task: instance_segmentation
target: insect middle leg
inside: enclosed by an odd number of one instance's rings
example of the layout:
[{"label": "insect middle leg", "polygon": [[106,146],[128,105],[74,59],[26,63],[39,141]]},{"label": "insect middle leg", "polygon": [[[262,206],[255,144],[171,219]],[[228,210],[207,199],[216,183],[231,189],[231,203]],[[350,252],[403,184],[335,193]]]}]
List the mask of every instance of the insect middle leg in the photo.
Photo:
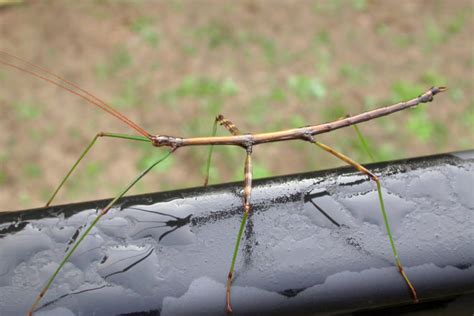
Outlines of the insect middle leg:
[{"label": "insect middle leg", "polygon": [[[226,119],[223,115],[219,114],[220,115],[217,115],[214,121],[212,133],[212,137],[216,136],[217,128],[217,124],[218,124],[225,127],[232,135],[237,136],[235,135],[240,135],[240,131],[239,130],[230,120]],[[206,166],[205,173],[204,187],[208,185],[209,177],[210,167],[212,156],[214,145],[210,145]]]},{"label": "insect middle leg", "polygon": [[112,133],[104,132],[98,132],[82,153],[77,161],[73,165],[66,175],[55,190],[50,198],[47,202],[45,206],[49,206],[58,193],[59,191],[70,176],[74,171],[78,165],[90,150],[96,142],[98,138],[103,137],[131,140],[138,141],[146,142],[150,142],[150,140],[144,136],[140,136],[125,134]]},{"label": "insect middle leg", "polygon": [[[252,160],[251,162],[252,147],[248,146],[246,149],[246,158],[244,168],[244,182],[243,199],[244,213],[242,218],[235,245],[230,269],[227,277],[226,288],[226,309],[227,313],[232,313],[231,298],[231,288],[235,264],[243,232],[251,209],[250,198],[252,186]],[[214,122],[212,136],[216,136],[217,124],[224,126],[233,136],[240,135],[239,129],[229,120],[222,115],[217,115]],[[206,169],[206,176],[204,186],[208,185],[209,171],[213,149],[213,145],[211,145],[209,150]]]},{"label": "insect middle leg", "polygon": [[414,303],[418,303],[418,299],[416,291],[414,287],[408,278],[404,270],[394,243],[386,211],[382,194],[381,186],[379,178],[374,174],[363,166],[355,161],[330,147],[311,138],[309,141],[313,143],[317,146],[328,152],[352,166],[362,173],[365,174],[376,183],[379,201],[380,208],[386,228],[392,250],[396,263],[398,269],[409,289]]},{"label": "insect middle leg", "polygon": [[248,217],[251,209],[250,199],[252,187],[252,160],[251,162],[252,147],[250,146],[246,148],[246,152],[247,151],[244,169],[244,182],[243,199],[244,213],[242,218],[235,245],[230,269],[228,275],[226,285],[226,309],[227,313],[232,313],[231,298],[231,288],[234,271],[235,264],[243,231]]}]

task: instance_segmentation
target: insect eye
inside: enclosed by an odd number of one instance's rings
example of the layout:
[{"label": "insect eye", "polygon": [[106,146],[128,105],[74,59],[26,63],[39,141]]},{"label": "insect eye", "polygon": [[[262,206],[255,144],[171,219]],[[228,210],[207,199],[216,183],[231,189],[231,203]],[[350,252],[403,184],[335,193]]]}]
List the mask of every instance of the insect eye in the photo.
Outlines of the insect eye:
[{"label": "insect eye", "polygon": [[158,147],[165,146],[169,145],[169,137],[167,136],[160,135],[152,137],[152,141],[154,146]]}]

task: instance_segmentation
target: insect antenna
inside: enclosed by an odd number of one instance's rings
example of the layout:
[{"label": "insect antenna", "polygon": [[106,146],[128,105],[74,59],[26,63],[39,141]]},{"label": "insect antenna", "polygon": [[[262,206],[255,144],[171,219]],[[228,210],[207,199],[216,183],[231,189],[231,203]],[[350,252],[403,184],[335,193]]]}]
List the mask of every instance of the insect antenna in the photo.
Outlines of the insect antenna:
[{"label": "insect antenna", "polygon": [[[61,88],[85,100],[91,104],[96,106],[115,117],[142,135],[150,139],[152,135],[137,124],[96,96],[72,82],[59,76],[44,68],[28,61],[6,52],[0,50],[0,55],[5,56],[0,60],[0,64],[7,66],[26,73],[44,81],[48,82]],[[28,69],[26,66],[33,68],[36,70]],[[7,57],[11,60],[5,59]]]}]

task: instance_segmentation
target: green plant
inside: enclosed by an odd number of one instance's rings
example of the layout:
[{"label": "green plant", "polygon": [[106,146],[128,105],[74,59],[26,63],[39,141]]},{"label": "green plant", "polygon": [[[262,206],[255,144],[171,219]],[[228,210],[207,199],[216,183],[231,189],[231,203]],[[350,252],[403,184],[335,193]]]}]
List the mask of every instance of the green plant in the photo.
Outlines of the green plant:
[{"label": "green plant", "polygon": [[318,78],[314,78],[302,75],[292,75],[287,80],[287,84],[290,91],[302,100],[308,100],[313,98],[318,99],[323,99],[326,95],[326,89],[324,85]]},{"label": "green plant", "polygon": [[105,80],[115,75],[120,71],[126,68],[132,64],[132,58],[128,51],[125,47],[121,46],[117,46],[115,50],[107,61],[103,63],[98,65],[95,67],[96,75],[100,80]]},{"label": "green plant", "polygon": [[235,45],[238,43],[235,37],[231,27],[223,23],[214,21],[206,25],[198,27],[194,33],[196,37],[200,40],[206,40],[209,48],[216,48],[223,45]]},{"label": "green plant", "polygon": [[[146,147],[142,147],[141,158],[137,161],[136,166],[137,170],[142,170],[150,165],[150,161],[152,164],[156,159],[156,157],[163,153],[163,150],[158,150],[158,153],[155,148]],[[175,164],[175,158],[172,156],[154,169],[153,168],[153,172],[157,173],[161,173],[166,171],[170,168]]]},{"label": "green plant", "polygon": [[368,82],[369,73],[369,69],[368,65],[355,66],[350,64],[343,64],[342,66],[341,64],[339,71],[340,75],[348,79],[353,84],[360,85]]},{"label": "green plant", "polygon": [[18,119],[27,120],[32,120],[36,119],[40,116],[42,111],[41,110],[42,106],[39,104],[37,104],[25,101],[16,101],[11,104],[11,105],[14,109],[18,118]]},{"label": "green plant", "polygon": [[118,108],[124,108],[136,106],[140,103],[140,94],[136,80],[132,79],[127,79],[123,84],[120,94],[111,103]]},{"label": "green plant", "polygon": [[405,81],[401,80],[403,81],[398,81],[393,84],[392,87],[392,101],[397,100],[407,100],[418,93],[418,92],[415,91],[422,91],[423,87],[419,84],[413,83],[414,82]]},{"label": "green plant", "polygon": [[137,34],[148,44],[152,47],[156,48],[159,43],[159,37],[157,33],[153,24],[153,21],[151,17],[145,17],[143,16],[136,19],[131,23],[130,27],[133,32]]},{"label": "green plant", "polygon": [[38,178],[42,176],[42,171],[40,167],[40,166],[37,165],[32,163],[29,163],[23,166],[23,171],[24,175],[30,178]]}]

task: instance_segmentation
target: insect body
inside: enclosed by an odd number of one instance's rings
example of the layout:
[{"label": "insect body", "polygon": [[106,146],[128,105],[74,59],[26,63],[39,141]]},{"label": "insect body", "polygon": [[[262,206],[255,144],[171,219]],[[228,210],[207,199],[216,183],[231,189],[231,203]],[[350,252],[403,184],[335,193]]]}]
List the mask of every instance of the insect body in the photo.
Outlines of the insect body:
[{"label": "insect body", "polygon": [[[413,99],[323,124],[302,127],[267,133],[242,134],[237,127],[221,115],[216,116],[212,136],[206,137],[190,137],[190,138],[151,134],[100,99],[73,83],[56,75],[45,69],[5,52],[1,52],[0,64],[22,71],[62,88],[80,97],[115,117],[136,131],[140,135],[132,135],[102,132],[98,133],[84,151],[52,195],[47,204],[51,203],[62,186],[99,137],[108,137],[138,141],[147,142],[156,147],[168,147],[169,151],[166,155],[151,164],[134,179],[103,209],[91,224],[83,233],[67,253],[56,270],[38,295],[29,312],[32,314],[62,268],[80,244],[98,222],[114,205],[131,188],[152,169],[178,149],[190,146],[210,146],[206,169],[208,174],[211,160],[213,145],[237,146],[243,148],[247,154],[244,165],[243,215],[234,249],[226,284],[226,311],[232,313],[231,296],[231,288],[236,260],[243,231],[252,208],[251,198],[252,186],[252,153],[256,146],[267,143],[294,140],[298,140],[311,143],[324,150],[352,166],[367,176],[376,183],[380,207],[397,267],[406,284],[414,302],[418,302],[418,298],[415,288],[410,281],[403,268],[393,240],[386,212],[379,178],[357,162],[315,139],[316,135],[324,133],[370,120],[416,106],[421,103],[431,102],[436,94],[446,91],[446,87],[433,87]],[[223,126],[232,134],[228,136],[216,136],[217,123]],[[205,185],[209,181],[206,175]]]}]

